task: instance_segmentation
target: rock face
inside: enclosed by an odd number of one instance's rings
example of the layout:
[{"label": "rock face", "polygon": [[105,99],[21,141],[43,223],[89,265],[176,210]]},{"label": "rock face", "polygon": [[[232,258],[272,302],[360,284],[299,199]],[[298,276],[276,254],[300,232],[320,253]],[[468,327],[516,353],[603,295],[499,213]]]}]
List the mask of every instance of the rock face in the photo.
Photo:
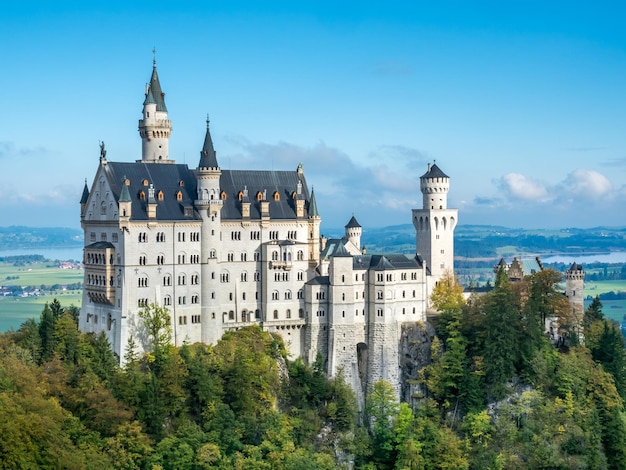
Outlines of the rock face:
[{"label": "rock face", "polygon": [[423,323],[419,322],[417,323],[406,323],[402,325],[399,355],[401,377],[400,382],[401,386],[400,395],[400,400],[410,404],[414,403],[415,399],[424,394],[421,385],[417,382],[419,371],[432,362],[431,355],[431,344],[435,334],[434,328],[427,322]]}]

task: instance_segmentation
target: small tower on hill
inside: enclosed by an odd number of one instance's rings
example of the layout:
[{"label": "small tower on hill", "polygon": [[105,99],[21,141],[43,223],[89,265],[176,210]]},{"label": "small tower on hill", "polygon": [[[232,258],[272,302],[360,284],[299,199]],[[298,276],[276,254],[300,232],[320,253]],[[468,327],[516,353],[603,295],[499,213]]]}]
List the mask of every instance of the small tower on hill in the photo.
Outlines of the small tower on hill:
[{"label": "small tower on hill", "polygon": [[566,295],[570,303],[574,317],[579,325],[582,325],[584,309],[584,285],[585,273],[581,264],[573,263],[569,269],[565,271],[564,275],[566,283]]}]

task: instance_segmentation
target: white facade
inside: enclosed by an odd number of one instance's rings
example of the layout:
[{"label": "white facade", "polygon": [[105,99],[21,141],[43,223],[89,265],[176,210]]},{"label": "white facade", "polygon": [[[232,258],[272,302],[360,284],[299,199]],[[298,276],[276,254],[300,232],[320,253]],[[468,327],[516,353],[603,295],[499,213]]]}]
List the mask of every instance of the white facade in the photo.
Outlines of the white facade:
[{"label": "white facade", "polygon": [[[367,254],[361,248],[361,227],[353,216],[342,239],[327,240],[320,237],[320,219],[313,191],[309,191],[301,164],[293,171],[254,171],[222,170],[219,166],[208,126],[198,166],[193,170],[170,159],[167,150],[171,126],[154,66],[139,127],[143,143],[142,160],[133,163],[109,162],[103,147],[100,165],[90,189],[85,188],[81,202],[81,222],[85,235],[85,286],[79,325],[82,331],[104,332],[122,362],[130,337],[143,349],[151,347],[137,312],[152,302],[168,308],[175,345],[197,342],[216,343],[225,331],[253,325],[281,335],[292,357],[302,357],[312,363],[321,354],[331,377],[341,371],[362,399],[366,388],[381,378],[390,381],[399,391],[401,377],[399,351],[401,324],[424,321],[432,279],[453,267],[453,234],[457,213],[444,202],[450,181],[439,176],[433,179],[423,175],[424,208],[412,211],[417,230],[417,256]],[[431,204],[432,187],[438,192],[438,206]],[[147,138],[161,124],[163,133]],[[152,95],[157,89],[161,100]]]}]

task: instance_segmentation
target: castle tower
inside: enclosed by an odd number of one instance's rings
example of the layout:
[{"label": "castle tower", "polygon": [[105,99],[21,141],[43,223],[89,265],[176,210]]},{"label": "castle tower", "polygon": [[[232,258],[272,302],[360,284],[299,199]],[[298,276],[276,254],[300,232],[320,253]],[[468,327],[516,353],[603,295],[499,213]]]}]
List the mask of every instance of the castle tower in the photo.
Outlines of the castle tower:
[{"label": "castle tower", "polygon": [[145,99],[143,105],[143,117],[139,122],[139,132],[142,139],[142,158],[140,162],[173,163],[173,160],[169,160],[169,138],[172,130],[171,121],[167,119],[167,110],[164,99],[165,94],[162,91],[157,72],[155,59],[153,62],[153,69],[151,79],[149,83],[146,87]]},{"label": "castle tower", "polygon": [[360,240],[362,232],[362,228],[361,226],[353,215],[348,223],[345,227],[345,238],[346,238],[360,250],[361,249],[360,244]]},{"label": "castle tower", "polygon": [[219,287],[218,280],[213,278],[210,273],[217,271],[218,260],[216,253],[220,252],[220,242],[221,210],[223,206],[223,202],[220,196],[220,178],[222,173],[218,164],[210,132],[209,120],[207,115],[206,126],[206,132],[198,166],[195,171],[197,180],[197,197],[194,204],[202,217],[201,246],[202,292],[208,295],[201,295],[202,341],[206,343],[216,343],[222,335],[222,325],[219,307],[214,300],[209,297],[208,292],[216,291]]},{"label": "castle tower", "polygon": [[309,260],[309,264],[311,268],[315,268],[319,264],[320,256],[320,230],[321,218],[318,211],[314,191],[312,187],[309,200],[308,215],[309,216],[308,223],[309,227],[308,228],[309,234],[308,241],[310,257]]},{"label": "castle tower", "polygon": [[416,252],[426,263],[430,271],[433,282],[429,286],[429,293],[446,271],[454,269],[454,230],[456,226],[458,209],[447,209],[447,194],[449,190],[449,177],[435,164],[429,165],[426,173],[420,177],[420,189],[423,195],[423,209],[413,209],[413,223],[416,229]]},{"label": "castle tower", "polygon": [[572,312],[577,324],[582,325],[584,309],[584,285],[585,273],[581,265],[574,262],[570,268],[565,271],[564,275],[566,282],[566,295],[572,308]]}]

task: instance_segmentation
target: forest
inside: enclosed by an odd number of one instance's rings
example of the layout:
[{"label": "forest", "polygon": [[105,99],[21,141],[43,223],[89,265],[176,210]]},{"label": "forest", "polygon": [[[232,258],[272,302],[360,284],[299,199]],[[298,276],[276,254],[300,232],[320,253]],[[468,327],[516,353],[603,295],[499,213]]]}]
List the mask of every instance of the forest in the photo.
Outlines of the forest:
[{"label": "forest", "polygon": [[[433,292],[432,303],[440,312],[433,326],[418,323],[413,327],[431,330],[430,361],[411,379],[418,387],[410,403],[398,403],[393,387],[381,380],[368,391],[365,407],[359,411],[354,394],[341,376],[326,378],[321,357],[312,364],[288,357],[281,339],[255,326],[226,333],[216,345],[192,344],[173,347],[168,310],[153,304],[140,313],[150,340],[149,353],[139,355],[133,338],[127,343],[123,368],[112,354],[105,336],[78,332],[75,309],[63,307],[56,299],[45,306],[38,321],[28,320],[20,328],[0,335],[0,467],[16,469],[54,468],[169,469],[273,469],[290,470],[343,469],[626,469],[626,351],[619,326],[603,318],[601,300],[595,299],[582,318],[574,318],[566,298],[556,289],[561,275],[548,269],[513,284],[500,272],[490,293],[465,300],[453,276],[444,277]],[[561,329],[553,339],[545,336],[545,319],[557,318]]]}]

